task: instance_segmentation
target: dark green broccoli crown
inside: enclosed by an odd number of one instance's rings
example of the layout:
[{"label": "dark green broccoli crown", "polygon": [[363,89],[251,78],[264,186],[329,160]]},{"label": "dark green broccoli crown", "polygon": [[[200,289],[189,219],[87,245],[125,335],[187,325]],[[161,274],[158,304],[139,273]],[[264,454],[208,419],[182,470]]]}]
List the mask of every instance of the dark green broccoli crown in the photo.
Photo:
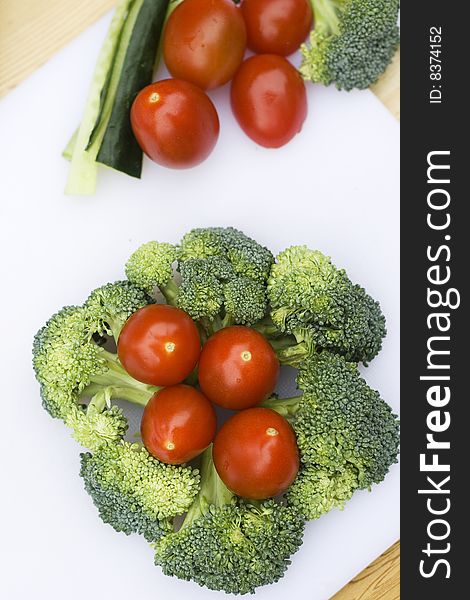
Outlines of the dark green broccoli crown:
[{"label": "dark green broccoli crown", "polygon": [[84,306],[87,311],[93,331],[101,335],[105,333],[110,335],[114,335],[116,342],[123,326],[126,321],[132,314],[152,301],[148,295],[140,288],[129,281],[118,281],[114,283],[109,283],[91,292]]},{"label": "dark green broccoli crown", "polygon": [[325,514],[334,508],[342,509],[347,501],[351,498],[353,493],[358,487],[357,470],[352,466],[347,465],[337,471],[316,465],[302,465],[297,477],[287,492],[286,497],[288,504],[294,506],[307,520],[314,520]]},{"label": "dark green broccoli crown", "polygon": [[399,439],[399,429],[397,419],[388,405],[382,400],[377,392],[371,389],[359,374],[355,365],[346,362],[342,357],[324,351],[300,367],[297,380],[298,386],[304,393],[294,424],[302,463],[309,465],[318,465],[340,473],[346,468],[354,467],[357,471],[358,488],[369,488],[372,484],[381,482],[391,466],[397,459]]},{"label": "dark green broccoli crown", "polygon": [[205,259],[216,256],[226,258],[230,263],[236,274],[242,275],[263,283],[267,280],[271,266],[274,260],[271,252],[243,233],[233,228],[216,228],[194,229],[185,235],[181,242],[181,258],[183,262],[189,259]]},{"label": "dark green broccoli crown", "polygon": [[267,298],[265,285],[246,277],[237,277],[226,283],[223,289],[224,297],[225,312],[230,316],[233,323],[245,325],[251,325],[264,318],[267,312]]},{"label": "dark green broccoli crown", "polygon": [[156,546],[156,564],[161,566],[165,574],[174,575],[182,579],[194,581],[213,590],[222,590],[228,593],[243,594],[253,592],[256,587],[274,582],[281,578],[290,563],[289,557],[298,550],[302,542],[304,523],[302,518],[296,510],[279,504],[271,500],[255,506],[243,501],[219,507],[210,506],[206,513],[179,531],[161,539]]},{"label": "dark green broccoli crown", "polygon": [[81,468],[80,475],[84,478],[85,487],[99,511],[102,520],[110,525],[116,530],[127,534],[134,533],[142,534],[149,541],[155,542],[172,528],[169,519],[186,511],[191,504],[199,489],[199,472],[188,467],[166,465],[156,460],[142,447],[126,442],[103,445],[93,454],[87,453],[81,454]]},{"label": "dark green broccoli crown", "polygon": [[311,34],[309,46],[302,46],[303,61],[300,69],[303,76],[307,79],[327,85],[334,83],[338,89],[365,89],[377,80],[391,61],[399,43],[399,30],[397,25],[399,6],[399,0],[311,0],[315,15],[315,27]]},{"label": "dark green broccoli crown", "polygon": [[141,245],[131,256],[126,264],[125,270],[127,278],[135,285],[151,295],[154,291],[156,287],[163,287],[172,279],[173,273],[173,263],[178,259],[178,249],[174,246],[168,243],[163,243],[152,241]]},{"label": "dark green broccoli crown", "polygon": [[315,347],[329,349],[344,355],[349,360],[368,362],[379,352],[385,332],[385,320],[378,303],[374,300],[359,286],[351,283],[344,270],[339,270],[332,264],[331,259],[320,252],[311,250],[304,246],[293,246],[279,254],[268,281],[268,298],[271,304],[271,317],[277,327],[282,331],[295,335],[299,341],[306,341]]},{"label": "dark green broccoli crown", "polygon": [[211,259],[190,259],[180,264],[181,281],[176,300],[178,307],[185,311],[194,319],[199,319],[205,317],[211,319],[215,317],[220,311],[224,301],[223,292],[223,286],[211,269],[212,265],[216,267],[216,272],[219,272],[220,266],[215,264]]},{"label": "dark green broccoli crown", "polygon": [[252,324],[264,317],[266,313],[267,303],[265,288],[266,282],[273,259],[272,254],[243,233],[232,228],[210,228],[206,229],[195,229],[185,235],[181,243],[180,266],[181,282],[176,301],[177,305],[195,319],[206,318],[212,320],[217,316],[227,316],[233,323]]}]

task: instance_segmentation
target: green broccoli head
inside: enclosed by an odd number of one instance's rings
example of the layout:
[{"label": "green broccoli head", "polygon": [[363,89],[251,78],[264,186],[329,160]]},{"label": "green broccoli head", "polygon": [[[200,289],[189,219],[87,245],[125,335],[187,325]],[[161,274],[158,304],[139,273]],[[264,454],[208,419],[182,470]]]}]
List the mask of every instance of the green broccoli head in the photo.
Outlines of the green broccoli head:
[{"label": "green broccoli head", "polygon": [[201,489],[179,530],[164,537],[156,545],[155,563],[162,567],[164,573],[195,582],[210,589],[239,594],[254,592],[256,587],[277,581],[284,573],[290,562],[289,557],[297,551],[302,542],[304,522],[298,511],[294,508],[285,506],[272,500],[256,503],[237,499],[225,486],[218,476],[212,461],[212,450],[210,446],[202,455],[201,478]]},{"label": "green broccoli head", "polygon": [[230,319],[230,323],[246,325],[251,325],[262,319],[266,315],[267,309],[267,298],[265,285],[249,278],[240,276],[233,279],[224,285],[223,291],[225,312]]},{"label": "green broccoli head", "polygon": [[91,292],[84,305],[85,308],[88,312],[88,317],[91,321],[90,326],[96,333],[101,335],[105,334],[112,335],[117,343],[121,329],[127,320],[134,312],[152,302],[151,298],[141,289],[129,281],[119,281],[114,283],[109,283]]},{"label": "green broccoli head", "polygon": [[267,307],[265,288],[273,258],[269,251],[241,232],[232,228],[208,228],[206,229],[194,229],[182,238],[179,268],[182,279],[176,302],[178,306],[187,312],[195,319],[206,319],[210,321],[219,318],[224,319],[224,325],[235,323],[251,325],[265,316]]},{"label": "green broccoli head", "polygon": [[109,524],[118,532],[142,534],[148,541],[154,542],[170,530],[170,519],[188,510],[199,490],[199,472],[189,467],[166,465],[153,458],[142,446],[125,442],[103,445],[93,454],[87,453],[81,454],[81,467],[80,474],[84,480],[85,488],[96,506],[103,521]]},{"label": "green broccoli head", "polygon": [[212,269],[214,261],[202,259],[188,259],[187,261],[180,264],[181,282],[176,301],[177,306],[186,312],[194,319],[198,319],[205,318],[212,319],[219,314],[223,304],[223,286]]},{"label": "green broccoli head", "polygon": [[345,469],[355,469],[357,476],[357,487],[364,489],[383,480],[391,465],[396,462],[399,442],[399,428],[396,416],[375,390],[371,389],[359,374],[355,365],[348,363],[340,356],[323,351],[300,367],[297,382],[300,389],[304,392],[293,425],[297,438],[301,460],[304,464],[320,466],[341,473],[348,473]]},{"label": "green broccoli head", "polygon": [[103,350],[92,339],[93,332],[88,319],[88,312],[82,307],[71,306],[64,308],[50,318],[44,327],[36,334],[33,344],[33,365],[37,379],[43,390],[43,405],[53,417],[63,417],[60,406],[66,406],[67,395],[79,394],[91,381],[94,376],[103,374],[108,370]]},{"label": "green broccoli head", "polygon": [[125,270],[127,278],[134,284],[146,292],[147,294],[152,295],[157,287],[164,291],[166,287],[172,279],[173,275],[173,263],[178,259],[178,249],[174,246],[168,243],[163,243],[155,241],[151,241],[139,247],[131,256],[126,264]]},{"label": "green broccoli head", "polygon": [[294,246],[285,250],[278,255],[276,263],[272,267],[267,289],[269,299],[271,306],[271,317],[275,325],[282,331],[294,335],[299,342],[303,341],[315,348],[325,348],[341,354],[349,360],[368,362],[374,358],[381,348],[382,340],[386,333],[385,320],[378,303],[374,300],[360,287],[351,283],[344,270],[337,269],[332,263],[330,258],[317,251],[311,250],[304,246]]},{"label": "green broccoli head", "polygon": [[112,405],[107,411],[104,407],[99,408],[92,402],[87,408],[74,402],[70,407],[64,418],[65,424],[72,430],[72,434],[75,440],[83,447],[94,451],[106,444],[121,441],[124,437],[128,428],[128,422],[121,408]]},{"label": "green broccoli head", "polygon": [[162,538],[156,547],[156,564],[161,566],[165,574],[175,576],[181,579],[194,581],[213,590],[222,590],[228,593],[240,594],[253,593],[257,587],[278,581],[283,575],[290,563],[290,556],[297,551],[301,544],[304,527],[304,521],[296,510],[270,500],[255,506],[242,501],[219,507],[210,507],[206,513],[194,521],[190,526],[184,527],[178,532]]},{"label": "green broccoli head", "polygon": [[300,71],[305,79],[325,85],[335,84],[338,89],[350,90],[367,88],[377,80],[391,61],[399,43],[399,31],[397,23],[399,8],[399,0],[311,0],[315,18],[314,28],[310,35],[310,44],[301,46],[303,59]]},{"label": "green broccoli head", "polygon": [[267,280],[271,266],[274,261],[272,253],[242,232],[230,227],[228,228],[216,228],[194,229],[185,235],[181,242],[181,254],[180,258],[183,262],[189,259],[207,259],[211,257],[221,257],[227,259],[235,273],[263,283]]},{"label": "green broccoli head", "polygon": [[286,493],[287,504],[294,507],[308,520],[314,520],[325,514],[334,508],[342,509],[347,501],[351,498],[353,493],[358,487],[357,472],[355,468],[347,465],[340,471],[336,471],[316,465],[303,465],[293,483]]},{"label": "green broccoli head", "polygon": [[[122,298],[114,283],[102,294],[103,287],[91,296],[90,305],[79,307],[66,307],[53,316],[36,335],[33,344],[33,365],[37,379],[40,384],[43,406],[52,417],[59,418],[72,428],[74,437],[87,448],[94,449],[111,440],[122,439],[127,428],[127,422],[121,410],[111,407],[111,399],[116,397],[145,405],[156,389],[136,381],[125,372],[115,355],[107,351],[95,341],[95,334],[100,335],[104,323],[108,323],[105,310],[99,311],[101,299],[110,291],[110,297]],[[116,315],[115,308],[110,305],[107,313]],[[88,407],[84,406],[85,399],[89,399]]]}]

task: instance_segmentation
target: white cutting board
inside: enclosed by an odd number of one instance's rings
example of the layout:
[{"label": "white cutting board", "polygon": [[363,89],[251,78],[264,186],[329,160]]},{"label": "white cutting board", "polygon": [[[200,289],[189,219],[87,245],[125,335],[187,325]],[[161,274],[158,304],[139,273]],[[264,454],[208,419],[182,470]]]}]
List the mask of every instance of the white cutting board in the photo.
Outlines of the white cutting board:
[{"label": "white cutting board", "polygon": [[[398,410],[399,394],[399,124],[370,92],[346,93],[309,85],[309,115],[303,130],[288,147],[275,151],[264,150],[247,139],[231,117],[226,88],[214,93],[221,120],[221,137],[213,154],[201,167],[188,171],[167,171],[147,161],[141,182],[107,170],[101,174],[97,194],[90,198],[73,198],[62,195],[68,167],[60,154],[80,116],[97,53],[109,22],[108,14],[0,102],[0,209],[2,273],[1,313],[3,317],[1,352],[3,432],[0,441],[2,488],[0,495],[2,526],[0,596],[9,600],[32,598],[39,600],[114,598],[207,600],[225,596],[163,575],[153,564],[153,552],[139,536],[125,537],[102,524],[78,477],[79,448],[62,424],[49,418],[42,408],[30,364],[32,334],[62,305],[82,302],[91,288],[122,277],[125,259],[140,243],[152,239],[177,241],[183,232],[195,226],[234,225],[275,251],[302,242],[328,253],[379,300],[388,319],[389,333],[381,353],[366,371],[368,381]],[[334,511],[307,526],[303,545],[284,578],[278,584],[256,591],[257,599],[284,600],[288,594],[301,600],[326,600],[399,537],[399,472],[395,465],[383,484],[368,492],[358,492],[343,511]]]}]

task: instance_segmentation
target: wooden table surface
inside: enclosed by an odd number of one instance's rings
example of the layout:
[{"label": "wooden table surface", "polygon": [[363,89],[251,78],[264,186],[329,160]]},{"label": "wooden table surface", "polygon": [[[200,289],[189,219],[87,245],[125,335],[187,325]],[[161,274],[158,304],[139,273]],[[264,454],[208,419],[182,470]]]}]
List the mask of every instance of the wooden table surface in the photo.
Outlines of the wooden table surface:
[{"label": "wooden table surface", "polygon": [[[8,93],[30,74],[49,59],[53,54],[111,8],[114,4],[114,0],[19,0],[0,0],[0,97]],[[387,550],[334,596],[331,600],[398,600],[400,596],[399,587],[399,564],[400,548],[398,540],[392,547]],[[398,120],[400,116],[400,55],[398,51],[395,59],[381,79],[372,89],[377,96]]]}]

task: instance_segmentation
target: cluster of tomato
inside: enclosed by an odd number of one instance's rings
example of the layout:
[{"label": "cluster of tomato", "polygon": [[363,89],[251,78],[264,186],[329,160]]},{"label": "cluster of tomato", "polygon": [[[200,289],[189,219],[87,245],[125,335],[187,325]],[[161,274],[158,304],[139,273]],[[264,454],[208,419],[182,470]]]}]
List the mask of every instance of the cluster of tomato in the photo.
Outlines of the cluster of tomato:
[{"label": "cluster of tomato", "polygon": [[[244,132],[258,144],[270,148],[283,146],[300,131],[307,114],[307,103],[305,85],[299,73],[285,57],[296,51],[307,36],[312,24],[312,10],[309,0],[243,0],[239,7],[231,0],[184,0],[169,17],[163,35],[163,56],[167,67],[173,78],[154,83],[141,90],[134,102],[131,112],[131,122],[135,136],[144,152],[157,163],[171,168],[187,168],[199,164],[211,153],[219,136],[219,121],[216,109],[205,91],[219,87],[231,81],[231,104],[234,115]],[[247,47],[258,54],[243,61]]]},{"label": "cluster of tomato", "polygon": [[[150,385],[163,386],[152,397],[145,407],[141,423],[142,441],[149,452],[158,459],[168,464],[182,464],[196,457],[212,442],[214,463],[219,475],[229,489],[239,496],[254,499],[262,499],[275,496],[286,490],[295,478],[300,464],[295,435],[288,421],[274,411],[257,405],[272,394],[279,375],[279,363],[275,353],[262,334],[249,327],[233,326],[219,330],[208,339],[201,350],[200,336],[194,321],[183,311],[172,306],[153,304],[140,309],[129,318],[120,335],[118,343],[118,356],[125,370],[137,380]],[[213,404],[236,411],[217,432],[217,419]],[[182,382],[197,369],[200,390]]]}]

